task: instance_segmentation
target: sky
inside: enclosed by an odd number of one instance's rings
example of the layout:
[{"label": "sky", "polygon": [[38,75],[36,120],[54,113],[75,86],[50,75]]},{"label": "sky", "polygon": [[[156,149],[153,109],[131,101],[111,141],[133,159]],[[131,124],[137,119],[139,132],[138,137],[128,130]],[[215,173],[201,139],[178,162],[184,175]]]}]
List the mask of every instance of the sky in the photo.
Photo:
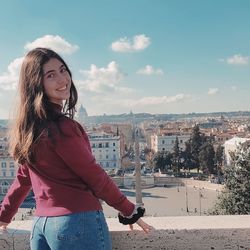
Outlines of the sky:
[{"label": "sky", "polygon": [[19,72],[24,55],[30,50],[36,47],[47,47],[53,49],[63,57],[73,73],[73,81],[77,88],[79,96],[78,105],[82,104],[90,115],[117,114],[133,112],[138,113],[143,112],[156,114],[231,111],[246,111],[250,109],[250,0],[111,0],[76,0],[72,1],[46,0],[41,1],[31,0],[0,0],[0,119],[9,119],[16,100]]}]

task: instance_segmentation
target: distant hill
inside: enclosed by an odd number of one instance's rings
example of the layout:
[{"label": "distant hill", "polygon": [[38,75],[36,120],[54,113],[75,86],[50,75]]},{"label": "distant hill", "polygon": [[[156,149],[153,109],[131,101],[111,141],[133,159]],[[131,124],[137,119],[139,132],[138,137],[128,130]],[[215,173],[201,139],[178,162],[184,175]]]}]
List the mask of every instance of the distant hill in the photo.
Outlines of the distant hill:
[{"label": "distant hill", "polygon": [[[234,111],[230,112],[221,112],[199,113],[194,113],[172,114],[161,114],[139,113],[126,113],[114,115],[110,115],[106,114],[97,116],[89,116],[86,118],[86,122],[95,123],[117,122],[131,122],[134,120],[137,122],[139,122],[147,120],[170,121],[174,121],[182,119],[191,119],[203,117],[208,117],[212,118],[217,117],[231,118],[242,117],[250,117],[250,111]],[[6,127],[8,122],[8,120],[0,119],[0,126]]]}]

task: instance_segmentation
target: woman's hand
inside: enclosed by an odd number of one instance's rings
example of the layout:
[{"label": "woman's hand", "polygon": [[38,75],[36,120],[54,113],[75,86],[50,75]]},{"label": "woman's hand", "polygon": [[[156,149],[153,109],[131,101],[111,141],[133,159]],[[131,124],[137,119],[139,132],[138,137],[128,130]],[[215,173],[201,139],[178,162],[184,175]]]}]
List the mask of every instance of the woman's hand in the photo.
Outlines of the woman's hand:
[{"label": "woman's hand", "polygon": [[[153,227],[149,225],[140,218],[139,218],[136,223],[143,229],[145,233],[149,233],[153,228]],[[129,226],[132,231],[133,229],[133,224],[130,224]]]},{"label": "woman's hand", "polygon": [[0,221],[0,228],[5,231],[6,229],[7,231],[7,227],[9,223],[7,223]]}]

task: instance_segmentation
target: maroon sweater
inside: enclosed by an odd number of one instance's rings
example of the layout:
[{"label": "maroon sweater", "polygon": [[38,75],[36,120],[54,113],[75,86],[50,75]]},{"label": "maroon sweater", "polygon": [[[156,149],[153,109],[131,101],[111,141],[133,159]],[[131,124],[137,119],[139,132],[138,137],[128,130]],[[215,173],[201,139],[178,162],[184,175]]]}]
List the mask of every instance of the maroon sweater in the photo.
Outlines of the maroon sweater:
[{"label": "maroon sweater", "polygon": [[46,133],[43,133],[35,147],[35,153],[36,165],[32,167],[25,164],[20,166],[18,170],[17,175],[2,203],[0,214],[0,221],[9,223],[30,190],[32,188],[35,195],[36,205],[35,216],[56,216],[85,211],[93,211],[102,209],[99,198],[103,200],[126,216],[131,215],[134,209],[134,204],[129,201],[120,191],[116,185],[101,167],[96,162],[92,154],[88,138],[80,124],[70,118],[62,117],[59,123],[61,131],[60,133],[53,122],[51,123],[50,128],[54,137],[50,138]]}]

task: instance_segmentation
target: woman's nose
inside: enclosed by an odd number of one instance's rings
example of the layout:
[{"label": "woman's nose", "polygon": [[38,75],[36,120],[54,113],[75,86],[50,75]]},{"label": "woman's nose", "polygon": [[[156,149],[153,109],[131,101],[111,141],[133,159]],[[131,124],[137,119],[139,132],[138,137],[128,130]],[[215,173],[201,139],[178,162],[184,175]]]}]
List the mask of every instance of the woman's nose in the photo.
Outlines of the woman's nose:
[{"label": "woman's nose", "polygon": [[59,73],[58,80],[59,85],[60,84],[64,84],[68,83],[68,77],[66,75],[60,74]]}]

